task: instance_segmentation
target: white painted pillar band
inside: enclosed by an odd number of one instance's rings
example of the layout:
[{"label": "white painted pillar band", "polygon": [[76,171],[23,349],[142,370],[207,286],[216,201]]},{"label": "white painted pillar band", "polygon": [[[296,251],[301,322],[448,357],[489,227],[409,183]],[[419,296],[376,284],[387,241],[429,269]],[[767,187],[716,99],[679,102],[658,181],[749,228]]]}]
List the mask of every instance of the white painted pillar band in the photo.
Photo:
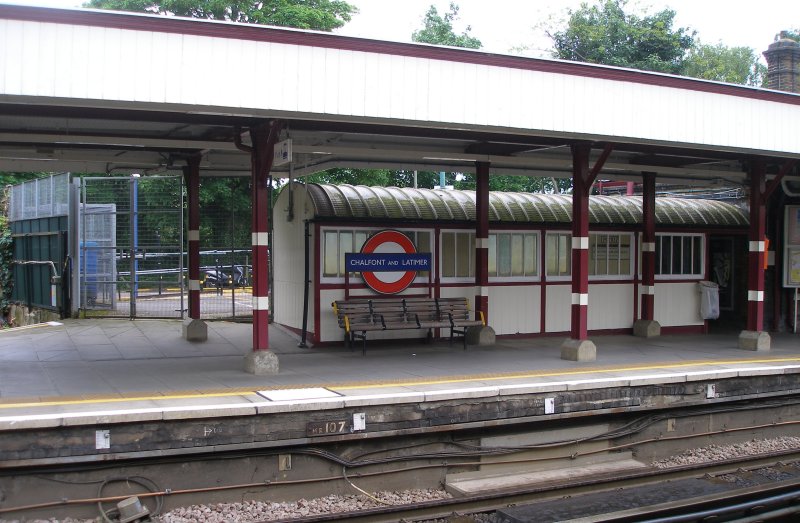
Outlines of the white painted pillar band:
[{"label": "white painted pillar band", "polygon": [[641,288],[643,296],[644,295],[655,295],[655,286],[642,285]]},{"label": "white painted pillar band", "polygon": [[488,296],[489,292],[489,287],[487,286],[476,286],[475,289],[475,294],[479,296]]},{"label": "white painted pillar band", "polygon": [[763,302],[764,300],[764,291],[755,291],[752,290],[748,291],[748,300],[750,301]]},{"label": "white painted pillar band", "polygon": [[476,248],[481,249],[488,249],[489,245],[488,244],[488,238],[476,238]]},{"label": "white painted pillar band", "polygon": [[188,230],[187,233],[187,237],[188,241],[200,241],[199,230]]},{"label": "white painted pillar band", "polygon": [[188,290],[191,291],[200,291],[201,289],[199,280],[188,280]]},{"label": "white painted pillar band", "polygon": [[589,248],[589,237],[572,237],[572,250],[577,250],[578,249],[585,250]]},{"label": "white painted pillar band", "polygon": [[252,296],[252,306],[254,311],[269,311],[269,297],[262,297]]},{"label": "white painted pillar band", "polygon": [[268,246],[268,242],[269,234],[266,232],[253,232],[252,235],[252,246]]},{"label": "white painted pillar band", "polygon": [[588,306],[588,293],[572,293],[572,305]]},{"label": "white painted pillar band", "polygon": [[642,251],[645,252],[655,252],[656,248],[656,246],[655,242],[643,242],[642,245]]},{"label": "white painted pillar band", "polygon": [[749,244],[749,251],[752,252],[764,252],[765,250],[765,242],[763,241],[750,241]]}]

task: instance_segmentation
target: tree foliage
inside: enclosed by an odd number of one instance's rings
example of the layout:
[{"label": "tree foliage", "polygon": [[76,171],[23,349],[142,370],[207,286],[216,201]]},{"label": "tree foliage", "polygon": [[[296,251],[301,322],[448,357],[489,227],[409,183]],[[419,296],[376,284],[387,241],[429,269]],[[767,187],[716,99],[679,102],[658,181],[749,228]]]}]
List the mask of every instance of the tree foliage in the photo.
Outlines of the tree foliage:
[{"label": "tree foliage", "polygon": [[306,181],[313,183],[348,184],[358,185],[381,186],[389,186],[394,185],[393,180],[393,171],[382,169],[362,169],[340,168],[334,168],[306,177]]},{"label": "tree foliage", "polygon": [[453,21],[458,19],[459,6],[451,1],[449,7],[449,11],[442,16],[438,12],[437,8],[433,5],[430,6],[423,19],[424,27],[411,35],[414,42],[477,49],[482,47],[481,41],[477,38],[470,35],[471,27],[467,26],[464,32],[460,34],[456,34],[453,27]]},{"label": "tree foliage", "polygon": [[5,216],[0,215],[0,325],[5,325],[7,321],[7,317],[11,300],[11,296],[13,288],[13,245],[11,233]]},{"label": "tree foliage", "polygon": [[675,12],[668,8],[652,15],[642,15],[626,12],[627,0],[601,0],[595,5],[582,4],[578,10],[568,10],[567,27],[549,34],[554,44],[554,57],[564,59],[669,73],[680,74],[687,52],[693,47],[695,33],[687,28],[673,28]]},{"label": "tree foliage", "polygon": [[4,172],[0,172],[0,187],[4,187],[8,185],[15,185],[28,180],[45,177],[50,175],[50,173],[44,173],[40,172],[32,173]]},{"label": "tree foliage", "polygon": [[342,0],[267,0],[263,1],[253,0],[91,0],[85,4],[86,7],[127,11],[144,12],[247,23],[251,23],[327,31],[341,27],[351,19],[352,15],[358,12],[356,7]]},{"label": "tree foliage", "polygon": [[766,76],[766,67],[759,62],[759,57],[752,48],[744,47],[727,47],[722,44],[710,45],[698,43],[690,51],[681,74],[692,77],[730,83],[754,86],[761,86]]}]

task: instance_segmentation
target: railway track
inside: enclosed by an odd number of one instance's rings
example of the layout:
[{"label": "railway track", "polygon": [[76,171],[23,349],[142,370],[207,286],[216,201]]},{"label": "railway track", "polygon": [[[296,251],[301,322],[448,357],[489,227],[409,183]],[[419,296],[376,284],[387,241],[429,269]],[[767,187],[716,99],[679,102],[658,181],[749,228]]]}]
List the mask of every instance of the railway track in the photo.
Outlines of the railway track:
[{"label": "railway track", "polygon": [[[318,515],[278,521],[302,523],[342,520],[357,522],[420,522],[434,520],[467,522],[471,515],[498,512],[493,521],[543,523],[560,521],[603,522],[712,522],[735,521],[739,523],[766,521],[796,521],[800,516],[800,451],[764,454],[759,456],[632,473],[602,475],[562,484],[501,490],[479,495],[424,502],[413,505],[390,506],[354,512]],[[605,512],[591,513],[604,508],[597,505],[597,497],[605,498],[607,507],[626,505],[611,503],[607,500],[630,498],[629,507]],[[661,491],[661,502],[647,502],[658,497],[647,494]],[[565,518],[565,507],[572,507],[573,516]],[[698,496],[689,493],[708,490],[717,490]],[[702,484],[717,485],[718,489],[702,488]],[[753,485],[756,477],[761,478],[760,484]],[[682,492],[684,497],[670,499]]]}]

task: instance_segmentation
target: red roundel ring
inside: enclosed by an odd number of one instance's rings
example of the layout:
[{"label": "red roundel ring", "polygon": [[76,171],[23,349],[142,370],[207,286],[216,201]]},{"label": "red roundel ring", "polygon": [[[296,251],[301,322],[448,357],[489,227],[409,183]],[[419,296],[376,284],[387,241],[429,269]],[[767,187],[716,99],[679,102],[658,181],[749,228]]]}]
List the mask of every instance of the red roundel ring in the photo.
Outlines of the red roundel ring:
[{"label": "red roundel ring", "polygon": [[[397,244],[405,254],[412,254],[416,253],[415,246],[407,236],[396,230],[385,230],[377,233],[369,238],[364,244],[360,253],[368,254],[373,253],[384,244]],[[406,289],[414,280],[416,276],[416,271],[405,271],[398,280],[389,282],[381,280],[376,274],[376,272],[362,272],[362,277],[365,283],[372,289],[381,294],[396,294]]]}]

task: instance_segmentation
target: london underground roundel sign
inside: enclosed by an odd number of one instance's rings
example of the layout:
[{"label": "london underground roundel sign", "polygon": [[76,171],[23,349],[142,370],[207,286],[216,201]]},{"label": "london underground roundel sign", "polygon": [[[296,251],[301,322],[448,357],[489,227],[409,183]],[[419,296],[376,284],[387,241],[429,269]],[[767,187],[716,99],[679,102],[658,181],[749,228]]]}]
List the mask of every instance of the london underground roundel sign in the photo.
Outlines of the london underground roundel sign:
[{"label": "london underground roundel sign", "polygon": [[385,230],[377,233],[369,238],[364,244],[360,253],[346,255],[346,264],[348,272],[360,272],[366,285],[375,291],[382,294],[396,294],[406,289],[414,280],[418,271],[425,271],[430,270],[430,253],[418,254],[413,243],[405,234],[395,230]]}]

